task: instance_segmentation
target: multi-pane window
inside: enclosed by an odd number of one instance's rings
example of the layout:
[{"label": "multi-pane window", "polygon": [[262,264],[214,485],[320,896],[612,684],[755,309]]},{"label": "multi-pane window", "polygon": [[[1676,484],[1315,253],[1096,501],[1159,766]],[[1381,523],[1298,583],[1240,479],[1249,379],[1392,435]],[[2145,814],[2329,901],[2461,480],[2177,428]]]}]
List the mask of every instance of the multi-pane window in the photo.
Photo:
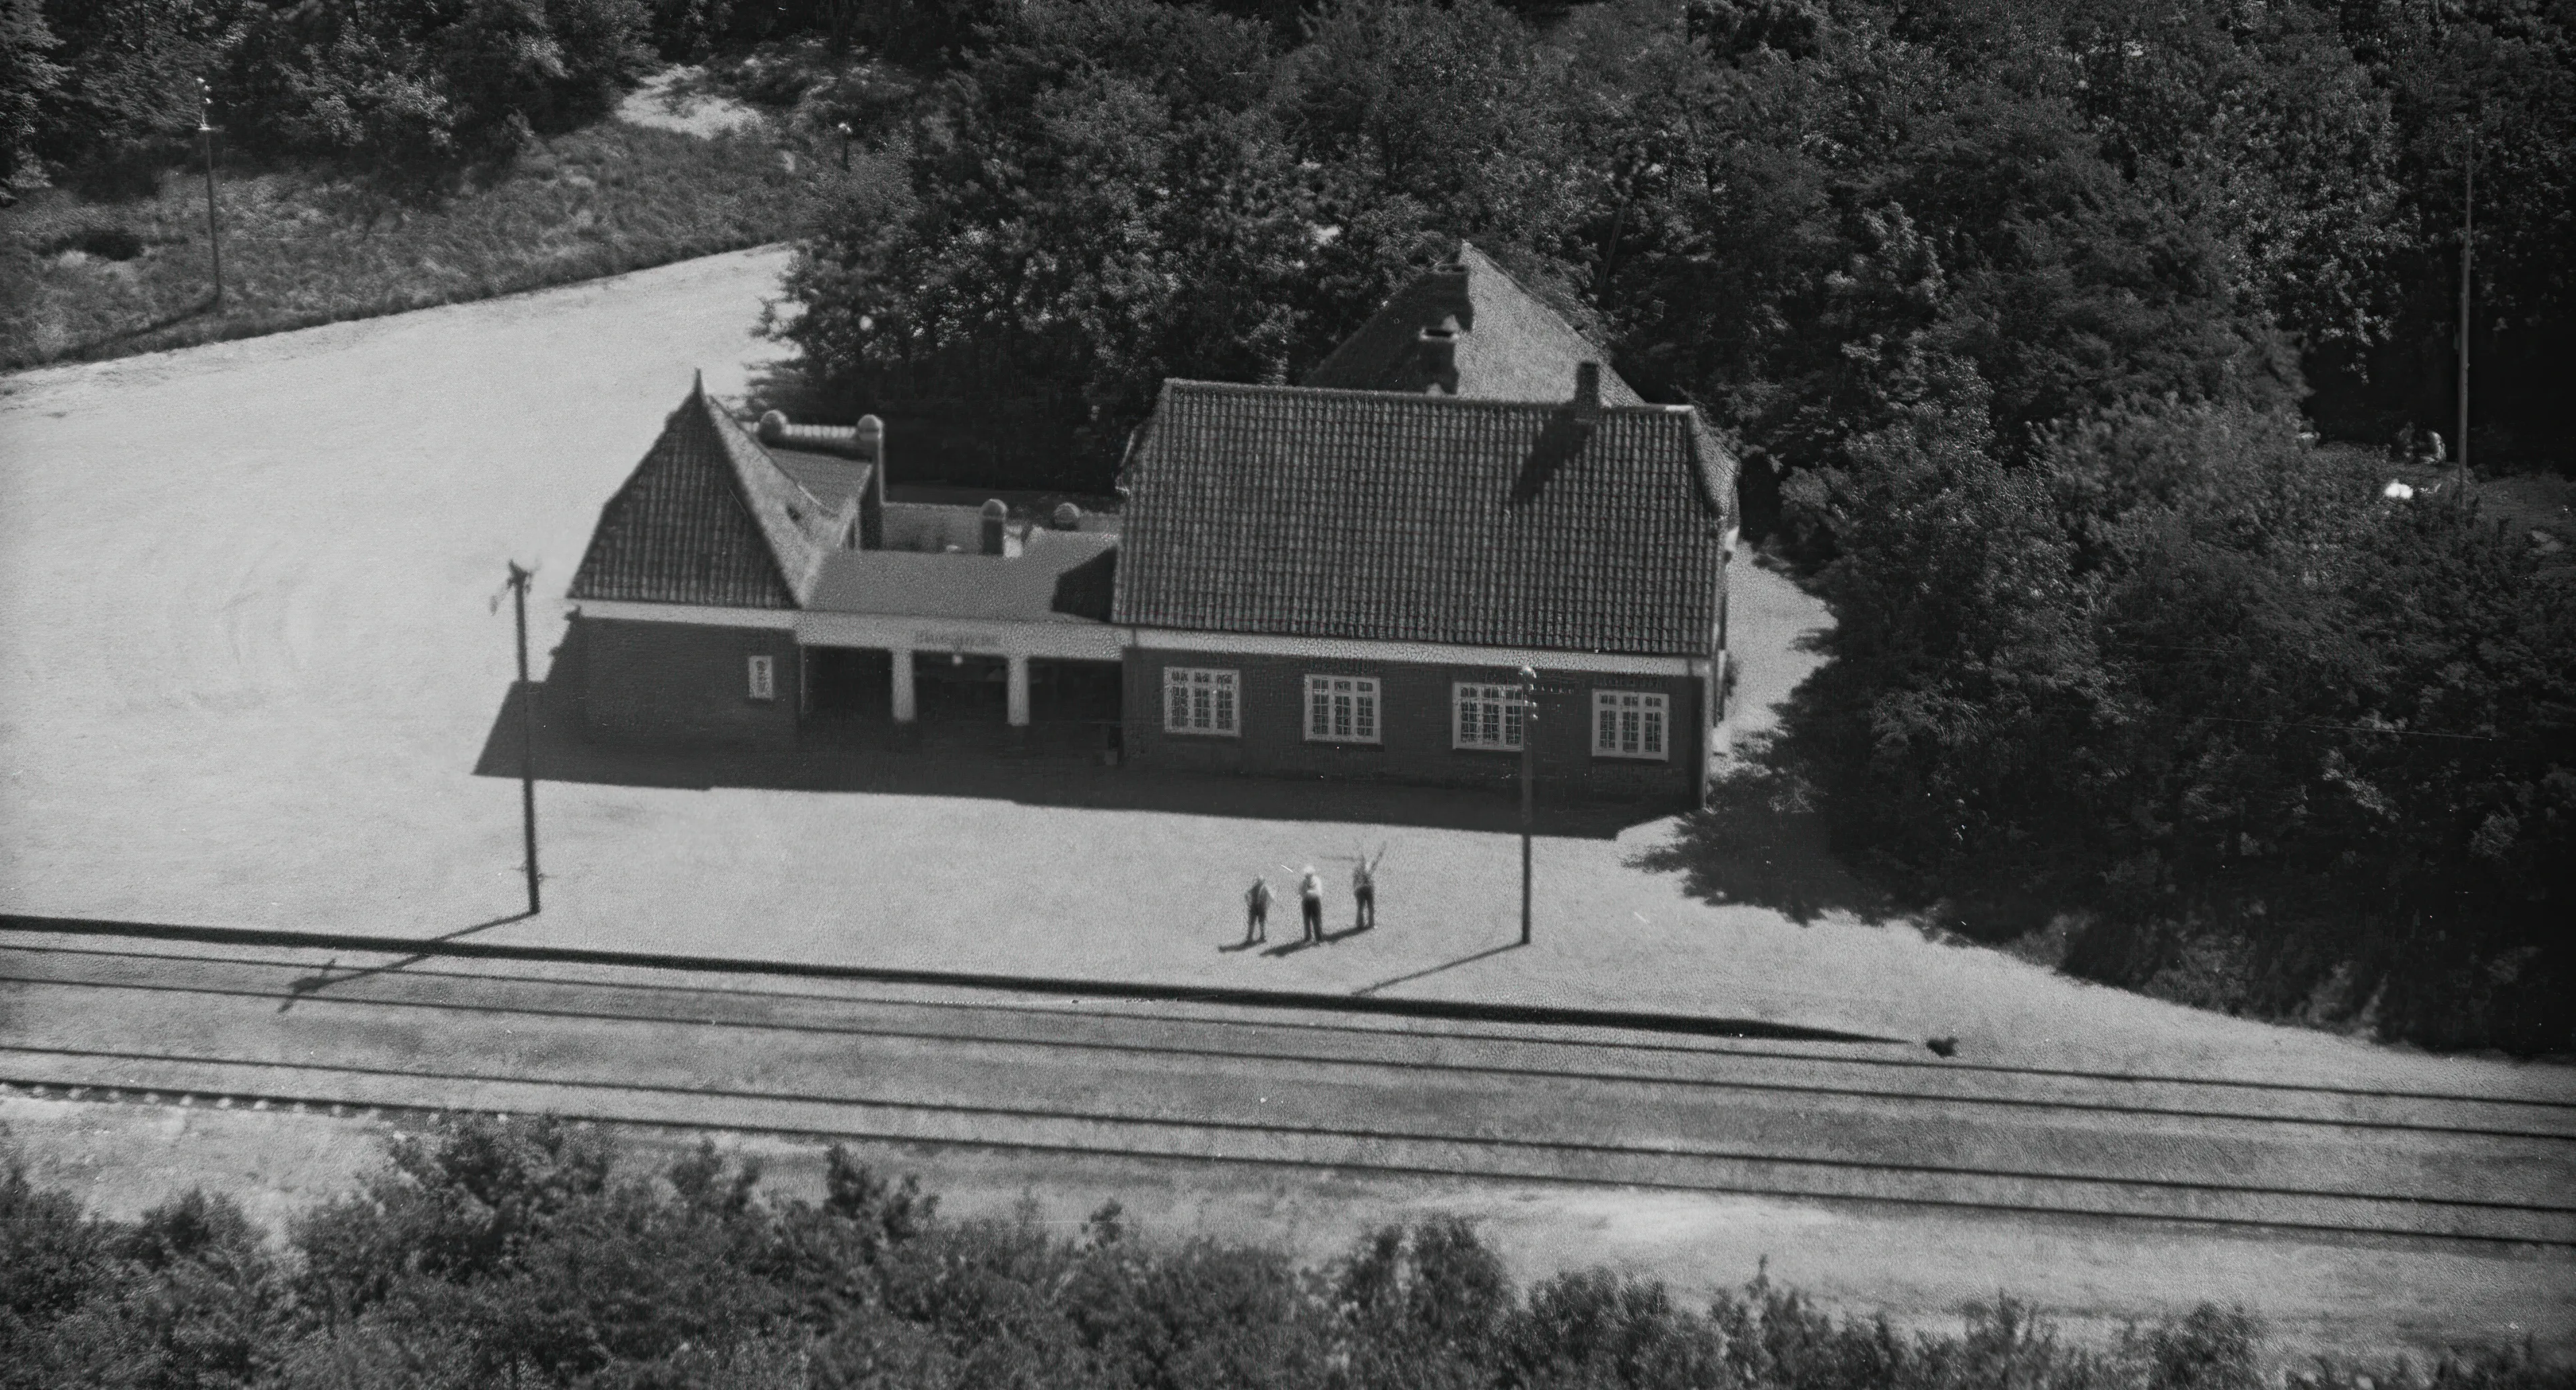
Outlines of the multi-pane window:
[{"label": "multi-pane window", "polygon": [[1519,686],[1461,683],[1453,684],[1454,748],[1519,750],[1523,743],[1523,718]]},{"label": "multi-pane window", "polygon": [[1306,738],[1316,741],[1379,743],[1379,683],[1374,678],[1312,675],[1306,677]]},{"label": "multi-pane window", "polygon": [[1212,735],[1239,735],[1238,710],[1239,676],[1235,670],[1169,667],[1165,668],[1165,730],[1174,733]]},{"label": "multi-pane window", "polygon": [[747,678],[749,699],[767,701],[775,698],[775,680],[774,657],[770,655],[750,655],[748,659]]},{"label": "multi-pane window", "polygon": [[1666,760],[1669,699],[1666,694],[1623,690],[1596,690],[1593,694],[1594,726],[1593,753],[1599,756]]}]

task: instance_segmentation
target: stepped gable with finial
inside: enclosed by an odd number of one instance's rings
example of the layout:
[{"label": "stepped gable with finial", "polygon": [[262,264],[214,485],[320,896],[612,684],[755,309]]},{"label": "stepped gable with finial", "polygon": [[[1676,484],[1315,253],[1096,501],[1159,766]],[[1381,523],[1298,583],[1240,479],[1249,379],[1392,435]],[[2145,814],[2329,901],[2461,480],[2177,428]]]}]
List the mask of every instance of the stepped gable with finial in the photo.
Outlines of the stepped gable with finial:
[{"label": "stepped gable with finial", "polygon": [[738,608],[791,609],[806,604],[829,554],[846,546],[859,509],[855,496],[840,496],[827,503],[780,467],[749,433],[707,396],[701,379],[668,419],[654,446],[606,506],[567,596],[575,600],[614,600]]},{"label": "stepped gable with finial", "polygon": [[[1478,399],[1530,401],[1563,398],[1579,362],[1607,363],[1607,355],[1482,252],[1461,241],[1455,259],[1408,282],[1302,381],[1306,387],[1444,395]],[[1634,406],[1646,403],[1627,383],[1605,367],[1599,392],[1605,406]]]}]

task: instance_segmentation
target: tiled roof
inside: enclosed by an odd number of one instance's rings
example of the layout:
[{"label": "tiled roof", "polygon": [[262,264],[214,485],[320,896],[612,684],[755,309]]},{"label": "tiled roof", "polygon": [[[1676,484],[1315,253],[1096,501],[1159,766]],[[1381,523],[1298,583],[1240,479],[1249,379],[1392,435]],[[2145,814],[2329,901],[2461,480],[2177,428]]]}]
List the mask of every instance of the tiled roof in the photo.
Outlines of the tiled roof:
[{"label": "tiled roof", "polygon": [[1038,530],[1028,536],[1019,555],[1005,558],[973,553],[920,553],[896,550],[842,550],[829,556],[806,605],[809,609],[937,618],[1054,621],[1098,620],[1100,615],[1063,607],[1057,603],[1065,576],[1099,564],[1103,553],[1114,553],[1120,539],[1116,535]]},{"label": "tiled roof", "polygon": [[701,385],[669,416],[659,438],[605,509],[567,595],[572,599],[622,600],[749,608],[793,608],[809,592],[826,555],[838,548],[855,515],[855,501],[824,502],[777,467],[745,429],[707,398]]},{"label": "tiled roof", "polygon": [[[1303,384],[1310,387],[1443,394],[1471,398],[1529,401],[1562,398],[1579,361],[1607,362],[1607,355],[1481,252],[1462,242],[1455,264],[1428,271],[1399,289],[1380,310],[1307,375]],[[1424,329],[1453,331],[1450,372],[1436,372],[1421,341]],[[1641,405],[1644,399],[1605,366],[1600,391],[1607,405]]]},{"label": "tiled roof", "polygon": [[1184,629],[1649,654],[1698,654],[1709,647],[1734,480],[1732,463],[1688,407],[1606,406],[1587,424],[1567,403],[1169,381],[1131,456],[1113,622]]},{"label": "tiled roof", "polygon": [[864,461],[836,454],[761,443],[763,450],[779,469],[828,507],[836,508],[845,503],[854,504],[869,483],[872,465]]}]

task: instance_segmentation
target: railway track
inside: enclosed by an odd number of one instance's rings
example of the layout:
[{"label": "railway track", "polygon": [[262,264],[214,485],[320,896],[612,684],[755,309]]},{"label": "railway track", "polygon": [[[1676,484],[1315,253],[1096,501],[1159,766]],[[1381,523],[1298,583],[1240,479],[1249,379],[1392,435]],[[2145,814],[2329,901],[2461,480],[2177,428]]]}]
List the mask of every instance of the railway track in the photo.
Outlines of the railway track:
[{"label": "railway track", "polygon": [[[2562,1101],[2009,1067],[1603,1036],[1092,1007],[1010,998],[870,994],[487,971],[331,969],[288,957],[127,951],[0,941],[0,997],[11,1003],[0,1081],[30,1094],[234,1108],[359,1107],[395,1114],[546,1111],[603,1123],[1486,1180],[1652,1188],[2372,1238],[2576,1247],[2567,1176],[2576,1169],[2576,1104]],[[116,1017],[149,1018],[190,1046],[104,1046]],[[458,1065],[419,1065],[417,1039],[446,1039]],[[215,1045],[252,1015],[258,1047]]]},{"label": "railway track", "polygon": [[[1344,1069],[1465,1074],[1529,1080],[1559,1080],[1948,1104],[2424,1133],[2444,1136],[2576,1141],[2576,1102],[2151,1076],[1919,1062],[1878,1057],[1830,1058],[1837,1068],[1936,1070],[1953,1074],[2034,1077],[2164,1090],[2252,1091],[2257,1096],[2424,1103],[2500,1109],[2534,1118],[2482,1125],[2440,1122],[2388,1114],[2336,1114],[1928,1089],[1765,1080],[1739,1075],[1676,1074],[1624,1069],[1449,1060],[1424,1056],[1353,1055],[1311,1050],[1261,1053],[1270,1059]],[[283,989],[73,978],[0,972],[0,984],[80,988],[353,1007],[834,1036],[1235,1060],[1251,1055],[1239,1048],[1184,1042],[1127,1041],[934,1027],[751,1018],[703,1008],[625,1009],[324,993],[335,985],[377,977],[362,968],[337,981],[290,960],[26,947],[0,942],[0,961],[11,953],[175,961],[299,972]],[[983,1001],[931,1000],[623,983],[584,987],[596,993],[719,1000],[742,994],[771,1004],[783,1000],[886,1006],[924,1013],[998,1013],[1036,1018],[1119,1019],[1171,1031],[1276,1032],[1286,1029],[1422,1041],[1430,1034],[1389,1027],[1217,1018],[1179,1020],[1122,1013]],[[1557,1051],[1644,1046],[1666,1056],[1817,1061],[1816,1055],[1666,1044],[1617,1044],[1481,1032],[1449,1032],[1439,1036]],[[402,973],[419,978],[563,990],[560,977],[411,969]]]}]

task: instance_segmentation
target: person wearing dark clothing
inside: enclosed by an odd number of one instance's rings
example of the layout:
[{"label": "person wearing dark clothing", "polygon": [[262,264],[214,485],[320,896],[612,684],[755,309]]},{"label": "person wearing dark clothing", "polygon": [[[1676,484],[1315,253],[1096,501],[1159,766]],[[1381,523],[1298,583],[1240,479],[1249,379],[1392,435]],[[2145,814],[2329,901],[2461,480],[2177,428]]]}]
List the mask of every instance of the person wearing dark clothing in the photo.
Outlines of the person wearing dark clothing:
[{"label": "person wearing dark clothing", "polygon": [[1261,944],[1266,941],[1266,915],[1272,899],[1272,891],[1264,876],[1257,878],[1245,895],[1247,918],[1245,945]]},{"label": "person wearing dark clothing", "polygon": [[1382,862],[1385,852],[1382,848],[1375,859],[1360,857],[1354,864],[1352,883],[1355,902],[1355,931],[1372,929],[1376,923],[1374,888],[1374,871],[1378,862]]}]

